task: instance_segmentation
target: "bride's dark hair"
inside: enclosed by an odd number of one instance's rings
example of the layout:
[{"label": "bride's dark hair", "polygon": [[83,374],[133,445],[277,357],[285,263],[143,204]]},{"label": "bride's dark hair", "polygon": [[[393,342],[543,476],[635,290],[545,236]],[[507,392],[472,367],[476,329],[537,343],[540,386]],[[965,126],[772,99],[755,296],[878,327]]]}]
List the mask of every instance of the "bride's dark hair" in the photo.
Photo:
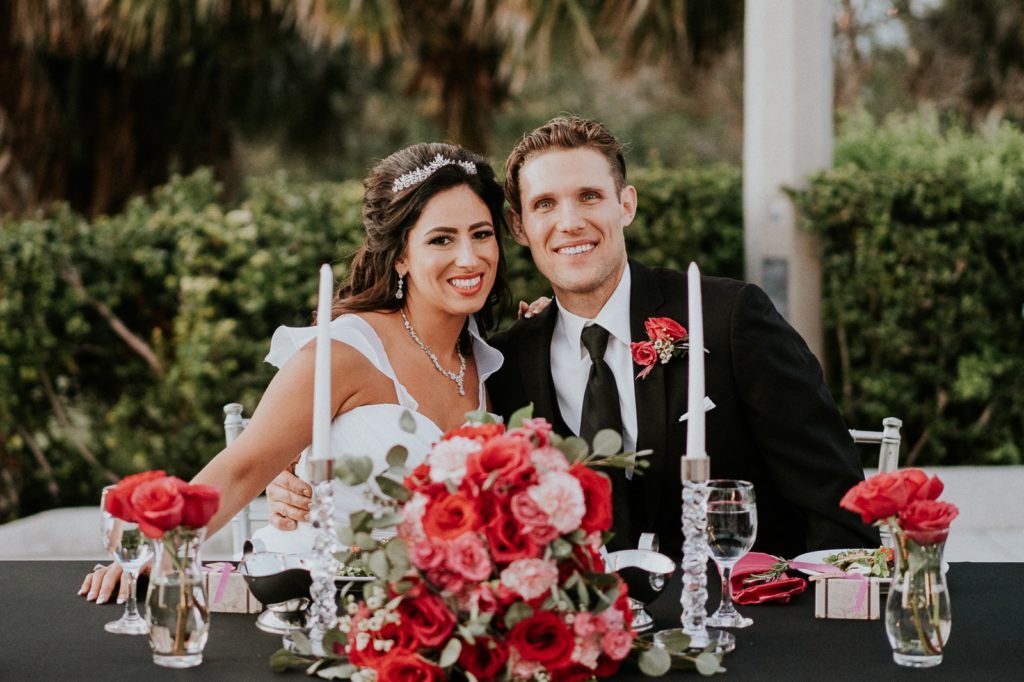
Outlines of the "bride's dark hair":
[{"label": "bride's dark hair", "polygon": [[[503,243],[506,230],[503,208],[504,195],[492,168],[483,157],[455,145],[444,143],[418,143],[398,151],[378,163],[364,181],[363,222],[366,235],[351,264],[349,284],[339,290],[332,307],[332,318],[346,312],[393,311],[400,309],[403,301],[396,298],[398,279],[395,265],[405,252],[409,233],[429,200],[439,193],[458,186],[466,186],[482,200],[489,210],[499,250],[497,269],[494,285],[477,317],[480,327],[486,330],[494,326],[498,309],[510,302]],[[442,165],[421,181],[413,184],[400,182],[395,192],[396,180],[431,167],[438,155],[453,162]],[[472,164],[477,172],[471,174],[463,164]]]}]

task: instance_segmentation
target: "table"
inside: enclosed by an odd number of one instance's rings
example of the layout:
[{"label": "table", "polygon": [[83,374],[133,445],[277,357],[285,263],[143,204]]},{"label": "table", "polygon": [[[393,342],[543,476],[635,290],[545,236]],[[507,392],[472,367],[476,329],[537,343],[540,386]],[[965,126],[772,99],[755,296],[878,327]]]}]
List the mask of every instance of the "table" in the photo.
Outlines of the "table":
[{"label": "table", "polygon": [[[954,563],[949,572],[953,625],[943,664],[931,670],[907,670],[893,664],[882,621],[815,620],[812,588],[785,605],[764,605],[740,607],[756,621],[752,627],[736,632],[737,649],[723,660],[728,671],[720,680],[888,680],[892,679],[939,680],[1016,680],[1024,676],[1024,603],[1022,585],[1024,563]],[[103,623],[117,618],[124,607],[113,604],[98,607],[75,594],[92,562],[68,561],[0,561],[0,680],[66,679],[141,680],[303,680],[302,674],[275,675],[269,670],[268,658],[280,645],[280,639],[255,629],[253,615],[214,613],[203,665],[188,671],[167,670],[152,664],[147,638],[112,635],[103,631]],[[678,582],[650,608],[661,628],[678,625]],[[623,670],[615,680],[649,680],[635,670]],[[696,673],[678,672],[660,679],[701,679]]]}]

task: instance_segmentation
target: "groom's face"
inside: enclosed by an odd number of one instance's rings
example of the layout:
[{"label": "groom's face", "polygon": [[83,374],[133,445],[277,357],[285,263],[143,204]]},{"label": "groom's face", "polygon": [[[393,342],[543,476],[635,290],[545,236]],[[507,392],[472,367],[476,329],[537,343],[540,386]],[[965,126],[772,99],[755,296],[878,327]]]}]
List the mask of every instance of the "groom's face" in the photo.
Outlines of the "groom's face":
[{"label": "groom's face", "polygon": [[521,215],[512,219],[512,231],[517,241],[529,248],[537,268],[551,283],[560,304],[572,312],[587,317],[595,316],[614,290],[626,266],[626,252],[623,230],[633,219],[636,209],[636,191],[631,185],[618,189],[608,161],[601,153],[589,148],[562,149],[554,148],[530,157],[519,169]]}]

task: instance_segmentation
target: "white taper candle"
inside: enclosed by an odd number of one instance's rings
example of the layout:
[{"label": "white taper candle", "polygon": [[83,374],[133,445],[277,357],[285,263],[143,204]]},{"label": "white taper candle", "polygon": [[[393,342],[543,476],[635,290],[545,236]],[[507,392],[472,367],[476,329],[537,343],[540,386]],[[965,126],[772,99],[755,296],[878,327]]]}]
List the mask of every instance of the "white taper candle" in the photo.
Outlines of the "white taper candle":
[{"label": "white taper candle", "polygon": [[320,269],[319,294],[317,313],[317,334],[316,339],[313,411],[312,460],[326,460],[331,458],[330,445],[331,403],[331,341],[330,337],[331,307],[333,295],[333,276],[331,268],[328,264],[323,264]]},{"label": "white taper candle", "polygon": [[708,456],[705,450],[705,419],[704,400],[705,392],[704,369],[703,312],[699,269],[695,262],[691,262],[688,269],[688,324],[689,346],[688,406],[686,458],[700,458]]}]

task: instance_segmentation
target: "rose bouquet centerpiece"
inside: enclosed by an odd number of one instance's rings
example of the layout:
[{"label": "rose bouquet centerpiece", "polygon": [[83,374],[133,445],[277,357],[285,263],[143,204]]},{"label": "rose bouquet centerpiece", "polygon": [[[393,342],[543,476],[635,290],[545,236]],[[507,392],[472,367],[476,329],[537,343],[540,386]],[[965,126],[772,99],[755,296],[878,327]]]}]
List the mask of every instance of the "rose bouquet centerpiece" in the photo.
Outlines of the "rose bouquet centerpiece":
[{"label": "rose bouquet centerpiece", "polygon": [[949,598],[943,567],[942,555],[950,524],[960,511],[954,504],[937,500],[945,487],[937,476],[930,477],[921,469],[906,469],[875,475],[851,488],[839,503],[841,507],[860,514],[864,522],[888,526],[896,542],[893,582],[886,604],[886,627],[896,662],[913,667],[926,667],[941,663],[943,649],[951,627]]},{"label": "rose bouquet centerpiece", "polygon": [[157,470],[126,477],[109,491],[106,498],[106,511],[118,518],[138,525],[143,534],[153,543],[154,564],[146,599],[145,617],[149,625],[149,636],[155,662],[170,667],[190,667],[199,664],[208,634],[209,616],[199,551],[206,525],[219,508],[220,492],[212,486],[191,484]]},{"label": "rose bouquet centerpiece", "polygon": [[[309,674],[364,682],[391,680],[439,681],[444,680],[589,680],[612,675],[634,651],[644,672],[661,675],[673,664],[668,654],[635,637],[626,586],[618,576],[607,572],[600,552],[612,519],[610,479],[592,465],[633,466],[633,453],[617,453],[622,439],[608,431],[597,435],[593,452],[579,439],[560,439],[546,421],[518,416],[509,421],[513,428],[494,423],[465,426],[443,435],[423,464],[408,472],[402,468],[405,453],[390,452],[391,475],[376,477],[380,490],[395,503],[357,513],[338,535],[348,549],[338,557],[344,564],[363,563],[379,580],[364,586],[362,598],[346,595],[337,628],[324,640],[336,655],[325,660],[282,650],[271,661],[275,669],[303,666]],[[396,523],[397,536],[382,546],[372,540],[371,530]],[[700,662],[705,670],[718,670],[718,659],[708,652]],[[697,664],[696,656],[678,661],[681,666]],[[394,472],[404,473],[401,484],[395,481]]]}]

